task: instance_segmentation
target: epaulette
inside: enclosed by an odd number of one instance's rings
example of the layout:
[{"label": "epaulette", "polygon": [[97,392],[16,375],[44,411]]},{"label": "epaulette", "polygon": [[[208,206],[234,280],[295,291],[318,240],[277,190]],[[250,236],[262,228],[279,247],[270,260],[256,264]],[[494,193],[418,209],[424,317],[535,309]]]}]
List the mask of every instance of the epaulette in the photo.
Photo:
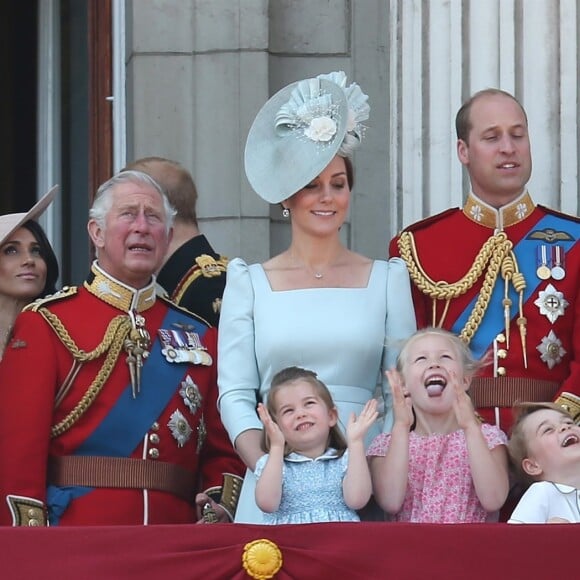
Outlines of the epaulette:
[{"label": "epaulette", "polygon": [[537,207],[541,209],[545,212],[552,215],[575,222],[576,223],[580,223],[580,216],[575,216],[571,214],[566,213],[538,204],[537,203]]},{"label": "epaulette", "polygon": [[408,231],[413,232],[422,229],[455,213],[462,211],[462,208],[451,208],[432,216],[425,218],[414,223],[404,228],[403,231]]},{"label": "epaulette", "polygon": [[24,307],[23,311],[32,311],[36,312],[40,308],[52,302],[53,302],[69,298],[77,294],[78,290],[78,286],[65,286],[60,290],[55,293],[42,298],[37,299],[31,303]]},{"label": "epaulette", "polygon": [[202,317],[197,314],[192,312],[186,308],[172,301],[166,292],[158,284],[158,288],[161,288],[162,291],[157,293],[157,298],[166,304],[173,309],[179,311],[183,313],[189,317],[195,318],[195,319],[209,327],[212,327],[212,324]]}]

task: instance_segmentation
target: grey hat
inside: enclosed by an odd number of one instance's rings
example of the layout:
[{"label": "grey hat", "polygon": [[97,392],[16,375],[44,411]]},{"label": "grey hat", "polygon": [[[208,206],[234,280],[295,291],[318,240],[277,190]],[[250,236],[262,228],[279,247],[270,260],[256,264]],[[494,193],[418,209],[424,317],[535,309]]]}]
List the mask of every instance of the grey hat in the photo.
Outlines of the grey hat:
[{"label": "grey hat", "polygon": [[59,187],[55,184],[28,212],[7,214],[0,216],[0,246],[4,243],[10,235],[25,223],[30,220],[37,220],[50,204],[53,200]]},{"label": "grey hat", "polygon": [[[368,118],[369,107],[366,103],[366,97],[355,84],[345,89],[346,77],[342,71],[292,83],[279,91],[267,101],[258,113],[249,132],[245,149],[245,169],[248,180],[258,195],[270,203],[278,203],[289,198],[318,176],[337,154],[349,155],[353,148],[352,141],[359,143],[363,132],[360,120]],[[358,105],[353,109],[349,93],[358,99]],[[350,143],[348,150],[340,151],[346,142]]]}]

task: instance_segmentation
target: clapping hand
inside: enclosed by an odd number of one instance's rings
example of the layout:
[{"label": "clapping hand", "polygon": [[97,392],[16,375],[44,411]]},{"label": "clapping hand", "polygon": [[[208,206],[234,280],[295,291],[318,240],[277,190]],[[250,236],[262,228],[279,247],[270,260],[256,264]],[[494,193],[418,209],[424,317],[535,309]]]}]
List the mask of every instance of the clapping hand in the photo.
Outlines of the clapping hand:
[{"label": "clapping hand", "polygon": [[411,398],[409,394],[403,386],[401,374],[395,369],[388,369],[385,373],[390,385],[393,398],[393,404],[394,422],[403,425],[409,430],[414,422],[414,417]]},{"label": "clapping hand", "polygon": [[377,399],[370,399],[365,405],[358,417],[355,416],[355,412],[350,414],[346,429],[346,439],[349,444],[355,442],[363,440],[368,430],[378,417],[377,404]]},{"label": "clapping hand", "polygon": [[465,384],[459,380],[455,372],[450,372],[450,379],[451,385],[447,385],[453,388],[455,396],[453,404],[453,407],[459,427],[464,430],[471,425],[476,424],[477,426],[478,422],[471,399],[466,391]]},{"label": "clapping hand", "polygon": [[279,427],[272,418],[266,407],[261,403],[259,402],[257,410],[259,417],[263,424],[270,443],[270,449],[275,447],[284,448],[285,444],[285,439]]}]

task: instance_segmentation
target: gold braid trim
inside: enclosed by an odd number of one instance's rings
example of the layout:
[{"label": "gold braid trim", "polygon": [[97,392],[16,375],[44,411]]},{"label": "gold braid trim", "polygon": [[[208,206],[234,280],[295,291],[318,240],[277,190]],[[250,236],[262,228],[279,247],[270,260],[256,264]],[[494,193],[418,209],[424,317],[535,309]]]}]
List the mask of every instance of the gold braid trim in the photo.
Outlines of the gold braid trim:
[{"label": "gold braid trim", "polygon": [[[449,301],[466,293],[486,271],[484,281],[476,303],[466,323],[459,335],[468,345],[477,330],[488,307],[492,292],[506,256],[512,256],[511,252],[513,245],[504,232],[499,232],[489,238],[481,248],[469,270],[460,280],[454,283],[443,281],[436,282],[429,277],[421,266],[417,253],[414,238],[412,232],[403,232],[399,238],[398,245],[401,257],[406,263],[411,279],[422,293],[433,299],[433,318],[432,322],[434,326],[442,326],[446,314]],[[446,300],[447,304],[441,318],[437,324],[435,313],[435,304],[437,300]]]},{"label": "gold braid trim", "polygon": [[51,437],[55,438],[68,430],[77,422],[93,403],[111,374],[123,346],[124,342],[132,327],[129,315],[118,315],[110,321],[102,342],[93,350],[89,352],[79,349],[58,317],[45,308],[37,310],[49,324],[63,344],[72,355],[75,360],[82,363],[94,360],[107,353],[103,364],[96,377],[79,402],[65,418],[51,428]]}]

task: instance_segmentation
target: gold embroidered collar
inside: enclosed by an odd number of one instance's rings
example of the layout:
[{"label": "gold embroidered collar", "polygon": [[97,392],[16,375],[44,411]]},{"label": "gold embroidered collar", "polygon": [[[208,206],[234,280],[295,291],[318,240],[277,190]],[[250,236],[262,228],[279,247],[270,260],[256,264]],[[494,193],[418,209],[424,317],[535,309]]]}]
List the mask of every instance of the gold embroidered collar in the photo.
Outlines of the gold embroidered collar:
[{"label": "gold embroidered collar", "polygon": [[469,195],[464,206],[463,211],[466,216],[473,221],[484,226],[500,231],[525,219],[533,212],[535,205],[526,189],[520,196],[510,203],[497,209],[491,206],[480,199],[472,192]]},{"label": "gold embroidered collar", "polygon": [[154,275],[149,285],[141,289],[135,289],[117,280],[101,269],[96,260],[91,267],[91,272],[88,278],[84,283],[84,287],[91,293],[103,301],[125,312],[133,311],[138,312],[143,312],[150,308],[155,304],[156,294],[156,284]]}]

